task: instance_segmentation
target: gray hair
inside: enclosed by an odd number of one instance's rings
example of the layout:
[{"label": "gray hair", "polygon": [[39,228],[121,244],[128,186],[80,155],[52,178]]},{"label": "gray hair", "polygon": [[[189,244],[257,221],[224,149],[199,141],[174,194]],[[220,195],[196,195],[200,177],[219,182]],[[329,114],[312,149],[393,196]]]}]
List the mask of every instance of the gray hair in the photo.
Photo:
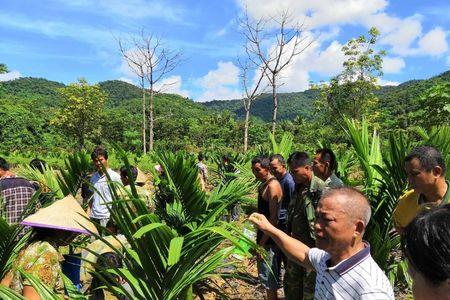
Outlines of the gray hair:
[{"label": "gray hair", "polygon": [[330,189],[322,195],[322,199],[331,198],[335,196],[340,195],[344,196],[345,200],[342,204],[345,212],[350,218],[355,219],[359,219],[363,221],[365,226],[367,226],[370,220],[371,216],[371,207],[369,201],[365,195],[360,191],[352,187],[344,186]]}]

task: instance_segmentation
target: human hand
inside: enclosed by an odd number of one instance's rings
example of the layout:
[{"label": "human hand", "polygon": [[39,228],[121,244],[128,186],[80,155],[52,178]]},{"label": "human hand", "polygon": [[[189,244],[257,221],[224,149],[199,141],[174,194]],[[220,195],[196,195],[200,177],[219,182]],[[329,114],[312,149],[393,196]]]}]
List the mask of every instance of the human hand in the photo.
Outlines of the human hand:
[{"label": "human hand", "polygon": [[257,226],[259,230],[263,231],[267,231],[272,225],[263,214],[256,213],[252,213],[249,217],[248,219]]}]

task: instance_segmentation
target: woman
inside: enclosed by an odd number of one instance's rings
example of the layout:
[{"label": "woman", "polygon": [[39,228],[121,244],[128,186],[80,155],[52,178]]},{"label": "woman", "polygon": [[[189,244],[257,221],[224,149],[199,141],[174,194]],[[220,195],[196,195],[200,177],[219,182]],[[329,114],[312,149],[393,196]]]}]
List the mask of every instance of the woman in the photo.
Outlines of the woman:
[{"label": "woman", "polygon": [[23,220],[21,224],[33,227],[33,234],[30,240],[27,244],[19,253],[17,258],[13,263],[12,268],[2,281],[2,284],[9,287],[25,297],[27,299],[40,299],[38,293],[27,279],[21,274],[20,269],[24,272],[33,275],[41,280],[45,284],[53,289],[53,291],[62,297],[64,296],[64,288],[60,263],[63,259],[57,250],[59,246],[64,246],[70,244],[77,235],[84,234],[97,233],[95,226],[89,221],[86,214],[76,200],[72,196],[68,196],[61,200],[58,200],[49,206],[41,209]]},{"label": "woman", "polygon": [[404,252],[408,262],[409,268],[409,272],[413,280],[413,291],[414,299],[418,300],[425,299],[450,299],[450,204],[443,206],[430,211],[426,211],[418,215],[406,228],[402,237]]}]

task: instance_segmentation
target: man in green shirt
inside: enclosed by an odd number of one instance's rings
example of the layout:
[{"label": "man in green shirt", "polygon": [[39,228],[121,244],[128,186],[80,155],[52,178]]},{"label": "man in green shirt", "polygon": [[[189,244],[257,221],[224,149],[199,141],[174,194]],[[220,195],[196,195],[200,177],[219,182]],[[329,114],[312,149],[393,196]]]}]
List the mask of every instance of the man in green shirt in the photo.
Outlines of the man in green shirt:
[{"label": "man in green shirt", "polygon": [[[311,247],[315,247],[314,229],[315,209],[322,194],[324,187],[324,182],[313,174],[312,161],[308,154],[304,152],[294,152],[288,159],[289,168],[296,184],[296,196],[292,198],[288,209],[289,213],[287,227],[287,233],[296,239]],[[303,294],[304,290],[313,293],[314,289],[314,276],[308,276],[308,280],[305,280],[306,276],[306,270],[295,262],[288,260],[284,281],[284,287],[286,300],[299,299],[303,299]]]}]

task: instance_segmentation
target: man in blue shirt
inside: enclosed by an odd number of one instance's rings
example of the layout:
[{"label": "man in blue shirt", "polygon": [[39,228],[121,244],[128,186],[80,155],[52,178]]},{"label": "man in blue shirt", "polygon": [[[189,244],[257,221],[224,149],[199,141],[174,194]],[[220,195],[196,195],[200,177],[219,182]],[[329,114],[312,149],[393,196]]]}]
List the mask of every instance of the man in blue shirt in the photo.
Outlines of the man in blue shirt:
[{"label": "man in blue shirt", "polygon": [[282,188],[283,195],[280,208],[278,220],[279,229],[286,231],[286,225],[288,212],[287,212],[290,202],[295,190],[295,183],[291,174],[287,171],[286,164],[285,160],[281,154],[275,154],[270,157],[270,169],[272,174],[276,177],[280,184]]}]

